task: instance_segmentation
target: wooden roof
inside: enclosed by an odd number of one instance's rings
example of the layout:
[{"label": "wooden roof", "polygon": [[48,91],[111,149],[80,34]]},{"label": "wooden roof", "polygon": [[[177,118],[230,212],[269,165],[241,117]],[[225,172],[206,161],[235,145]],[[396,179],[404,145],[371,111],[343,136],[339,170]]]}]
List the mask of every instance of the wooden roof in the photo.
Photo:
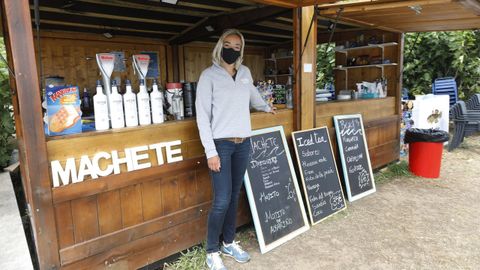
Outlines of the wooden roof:
[{"label": "wooden roof", "polygon": [[[192,41],[215,41],[225,28],[237,28],[241,30],[250,45],[267,46],[289,42],[293,39],[293,30],[292,9],[284,6],[268,6],[262,3],[246,0],[179,0],[176,5],[163,3],[159,0],[76,0],[59,1],[55,0],[42,0],[39,7],[40,13],[40,30],[70,31],[102,34],[106,32],[116,35],[147,37],[164,40],[174,44],[182,44]],[[329,23],[329,18],[323,18],[318,23],[319,31],[325,31]],[[339,31],[358,28],[348,23],[336,25]],[[33,0],[30,0],[32,22],[34,26],[34,9]]]},{"label": "wooden roof", "polygon": [[383,0],[372,1],[358,0],[352,3],[320,5],[320,15],[327,18],[334,18],[340,7],[343,8],[341,20],[347,22],[354,23],[368,27],[373,27],[391,31],[408,32],[446,31],[453,30],[480,29],[480,1],[476,0],[419,0],[415,1],[405,0],[401,1]]}]

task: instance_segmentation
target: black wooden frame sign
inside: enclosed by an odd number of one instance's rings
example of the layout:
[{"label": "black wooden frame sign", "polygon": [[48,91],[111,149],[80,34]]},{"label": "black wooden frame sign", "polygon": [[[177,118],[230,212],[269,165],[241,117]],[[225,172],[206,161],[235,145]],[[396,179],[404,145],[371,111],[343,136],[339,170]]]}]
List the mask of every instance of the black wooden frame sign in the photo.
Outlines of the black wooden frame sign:
[{"label": "black wooden frame sign", "polygon": [[344,115],[334,116],[334,120],[338,147],[343,169],[343,175],[346,187],[347,195],[349,201],[354,201],[375,192],[376,189],[366,139],[366,135],[364,129],[362,117],[359,113],[352,115]]},{"label": "black wooden frame sign", "polygon": [[309,229],[309,224],[303,203],[283,128],[282,126],[277,126],[253,131],[250,142],[251,150],[251,154],[244,181],[247,195],[251,211],[260,248],[262,254],[271,250],[299,235]]},{"label": "black wooden frame sign", "polygon": [[341,185],[329,134],[327,127],[317,128],[292,132],[292,137],[302,180],[302,184],[306,200],[311,223],[314,225],[335,214],[347,208],[345,201],[342,185]]}]

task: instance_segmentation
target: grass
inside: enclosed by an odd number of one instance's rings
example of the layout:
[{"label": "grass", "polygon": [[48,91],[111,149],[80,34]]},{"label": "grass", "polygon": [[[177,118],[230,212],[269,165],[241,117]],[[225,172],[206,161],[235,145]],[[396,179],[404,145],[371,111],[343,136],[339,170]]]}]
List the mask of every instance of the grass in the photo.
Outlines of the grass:
[{"label": "grass", "polygon": [[[175,261],[171,263],[165,263],[163,270],[202,270],[207,269],[206,262],[206,252],[205,248],[206,244],[204,241],[202,244],[193,247],[181,253],[181,256]],[[246,245],[252,241],[256,241],[255,231],[252,225],[248,227],[245,227],[236,234],[235,240]]]},{"label": "grass", "polygon": [[201,245],[195,246],[189,249],[184,252],[182,252],[180,258],[176,261],[172,263],[165,263],[164,270],[202,270],[206,269],[206,252],[204,247],[205,243]]},{"label": "grass", "polygon": [[401,161],[399,162],[390,164],[385,168],[381,170],[374,175],[376,183],[380,183],[388,181],[397,178],[397,177],[412,176],[410,172],[408,167],[408,163],[405,161]]}]

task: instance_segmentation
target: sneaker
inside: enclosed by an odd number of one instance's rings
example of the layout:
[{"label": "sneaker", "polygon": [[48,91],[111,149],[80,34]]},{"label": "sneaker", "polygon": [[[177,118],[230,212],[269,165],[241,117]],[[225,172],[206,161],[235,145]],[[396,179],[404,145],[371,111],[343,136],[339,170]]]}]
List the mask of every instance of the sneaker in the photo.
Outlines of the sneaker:
[{"label": "sneaker", "polygon": [[207,256],[206,263],[210,270],[227,270],[227,269],[224,265],[221,257],[220,256],[221,253],[219,252],[216,252],[212,253],[208,253]]},{"label": "sneaker", "polygon": [[237,262],[241,263],[245,263],[249,261],[250,259],[250,255],[239,246],[238,244],[239,243],[234,241],[234,242],[228,245],[226,245],[224,241],[223,244],[221,248],[222,253],[226,255],[227,256],[233,257]]}]

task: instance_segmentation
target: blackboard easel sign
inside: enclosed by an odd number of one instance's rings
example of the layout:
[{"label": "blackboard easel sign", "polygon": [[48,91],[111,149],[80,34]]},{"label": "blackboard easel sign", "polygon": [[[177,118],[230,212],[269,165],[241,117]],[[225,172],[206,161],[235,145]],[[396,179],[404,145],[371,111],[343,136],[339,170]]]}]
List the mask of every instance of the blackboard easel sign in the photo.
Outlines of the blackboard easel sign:
[{"label": "blackboard easel sign", "polygon": [[277,126],[258,130],[253,130],[251,138],[251,155],[245,177],[245,187],[261,251],[262,254],[269,251],[308,230],[309,226],[306,213],[303,204],[294,169],[282,126]]},{"label": "blackboard easel sign", "polygon": [[346,209],[346,204],[335,160],[327,127],[323,127],[312,129],[299,131],[291,133],[299,166],[305,195],[309,212],[310,221],[313,225],[342,210]]},{"label": "blackboard easel sign", "polygon": [[348,199],[350,201],[354,201],[373,193],[376,191],[366,139],[363,124],[362,116],[359,113],[354,115],[344,115],[334,116],[334,120],[337,139],[343,170]]}]

